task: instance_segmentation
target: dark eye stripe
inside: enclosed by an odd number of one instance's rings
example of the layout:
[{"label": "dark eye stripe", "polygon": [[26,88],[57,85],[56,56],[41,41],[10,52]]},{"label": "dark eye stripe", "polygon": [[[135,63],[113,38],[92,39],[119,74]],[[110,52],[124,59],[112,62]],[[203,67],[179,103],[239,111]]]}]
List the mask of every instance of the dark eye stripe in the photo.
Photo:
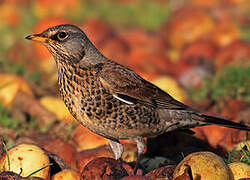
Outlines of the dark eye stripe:
[{"label": "dark eye stripe", "polygon": [[58,41],[59,39],[58,38],[58,34],[55,34],[51,36],[50,39]]}]

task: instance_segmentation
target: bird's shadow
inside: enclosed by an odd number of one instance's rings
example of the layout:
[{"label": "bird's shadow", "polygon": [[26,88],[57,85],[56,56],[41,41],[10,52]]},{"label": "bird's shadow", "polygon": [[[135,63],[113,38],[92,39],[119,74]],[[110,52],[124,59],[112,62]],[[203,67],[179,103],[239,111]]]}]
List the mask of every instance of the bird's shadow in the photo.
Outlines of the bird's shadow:
[{"label": "bird's shadow", "polygon": [[145,154],[144,155],[148,157],[166,157],[171,162],[178,162],[184,158],[184,157],[193,152],[204,151],[210,151],[222,156],[226,155],[225,154],[224,148],[220,147],[213,148],[213,147],[209,145],[207,141],[202,140],[192,135],[187,133],[184,131],[172,131],[174,132],[165,133],[161,135],[154,138],[148,139],[147,144],[147,150]]}]

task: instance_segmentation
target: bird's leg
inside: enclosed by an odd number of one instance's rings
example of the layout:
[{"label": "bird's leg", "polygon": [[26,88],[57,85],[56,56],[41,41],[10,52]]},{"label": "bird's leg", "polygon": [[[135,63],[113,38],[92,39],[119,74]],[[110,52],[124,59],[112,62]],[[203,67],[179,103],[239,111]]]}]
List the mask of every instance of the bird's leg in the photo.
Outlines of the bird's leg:
[{"label": "bird's leg", "polygon": [[117,160],[120,159],[123,153],[123,148],[122,143],[121,145],[119,141],[115,141],[108,139],[109,143],[110,146],[115,156],[116,161]]},{"label": "bird's leg", "polygon": [[139,136],[138,137],[132,138],[130,139],[136,142],[138,151],[138,156],[136,162],[136,164],[134,168],[134,174],[138,173],[137,172],[137,168],[138,170],[139,163],[141,156],[143,153],[146,145],[145,144],[144,138]]}]

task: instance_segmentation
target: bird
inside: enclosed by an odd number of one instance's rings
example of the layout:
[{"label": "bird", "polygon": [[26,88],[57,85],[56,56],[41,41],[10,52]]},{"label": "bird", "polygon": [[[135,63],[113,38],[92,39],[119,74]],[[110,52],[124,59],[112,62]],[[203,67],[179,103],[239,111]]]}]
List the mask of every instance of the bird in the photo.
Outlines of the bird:
[{"label": "bird", "polygon": [[60,94],[70,113],[84,126],[93,132],[106,138],[113,152],[115,159],[120,159],[123,153],[123,147],[119,140],[124,139],[129,139],[136,142],[138,155],[137,164],[139,158],[143,153],[146,145],[144,138],[152,138],[164,133],[176,130],[187,129],[199,126],[214,124],[242,130],[249,131],[250,127],[245,125],[221,118],[203,114],[196,110],[176,100],[163,90],[144,79],[132,70],[106,57],[96,48],[79,27],[69,24],[63,24],[51,27],[39,34],[33,34],[26,37],[26,39],[41,42],[50,52],[55,60],[58,73],[58,81]]}]

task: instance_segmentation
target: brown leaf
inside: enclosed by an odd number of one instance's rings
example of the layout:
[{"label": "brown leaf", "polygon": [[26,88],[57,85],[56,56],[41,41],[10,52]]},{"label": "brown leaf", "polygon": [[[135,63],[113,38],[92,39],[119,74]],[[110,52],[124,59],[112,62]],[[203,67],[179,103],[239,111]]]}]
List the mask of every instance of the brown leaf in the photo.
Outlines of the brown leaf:
[{"label": "brown leaf", "polygon": [[48,151],[52,152],[56,154],[62,158],[67,164],[69,166],[73,166],[75,163],[75,158],[76,150],[71,145],[64,141],[59,139],[55,139],[57,140],[53,140],[45,141],[41,147],[42,147]]},{"label": "brown leaf", "polygon": [[146,177],[149,177],[155,180],[159,180],[162,179],[167,180],[171,180],[172,176],[173,178],[173,174],[175,167],[175,165],[168,165],[161,167],[150,172],[146,174]]},{"label": "brown leaf", "polygon": [[[91,161],[96,158],[101,157],[114,158],[113,152],[112,151],[108,145],[106,145],[98,148],[86,150],[78,153],[76,156],[76,166],[79,171],[82,171],[85,166]],[[131,157],[131,152],[135,152],[136,154],[137,150],[136,146],[137,145],[125,143],[127,144],[123,144],[124,150],[123,156],[122,158],[124,161],[134,159],[134,157]],[[128,163],[123,162],[122,165],[123,167],[130,175],[133,174],[133,170],[130,165],[126,164]]]},{"label": "brown leaf", "polygon": [[100,157],[101,158],[97,158],[89,162],[84,168],[81,174],[81,178],[82,180],[99,179],[113,180],[122,178],[123,177],[128,175],[128,174],[124,168],[123,168],[121,163],[114,159],[110,158]]},{"label": "brown leaf", "polygon": [[86,150],[79,152],[76,156],[76,166],[79,171],[82,171],[83,169],[89,162],[98,157],[107,157],[112,158],[114,157],[112,152],[111,151],[109,146],[103,146],[98,148]]},{"label": "brown leaf", "polygon": [[26,93],[22,92],[18,92],[16,96],[15,101],[14,103],[16,107],[18,107],[23,111],[27,113],[36,119],[37,119],[39,124],[42,125],[48,125],[53,123],[56,119],[56,115],[44,108],[39,102],[39,101],[32,96]]},{"label": "brown leaf", "polygon": [[151,178],[143,176],[128,176],[121,179],[122,180],[153,180]]},{"label": "brown leaf", "polygon": [[5,171],[5,172],[0,173],[0,179],[3,180],[44,180],[43,178],[37,177],[22,177],[19,175],[13,172],[9,171]]}]

